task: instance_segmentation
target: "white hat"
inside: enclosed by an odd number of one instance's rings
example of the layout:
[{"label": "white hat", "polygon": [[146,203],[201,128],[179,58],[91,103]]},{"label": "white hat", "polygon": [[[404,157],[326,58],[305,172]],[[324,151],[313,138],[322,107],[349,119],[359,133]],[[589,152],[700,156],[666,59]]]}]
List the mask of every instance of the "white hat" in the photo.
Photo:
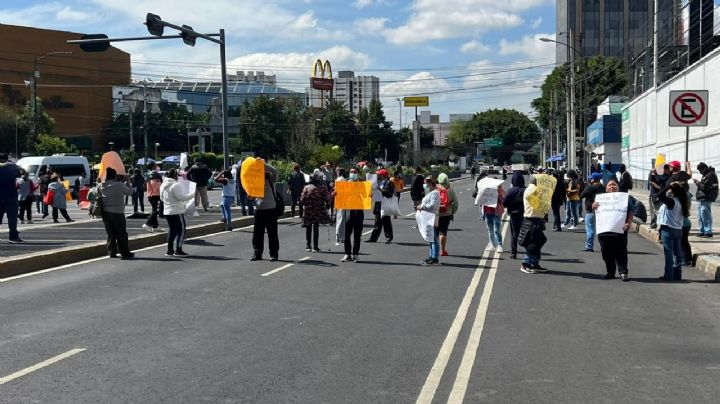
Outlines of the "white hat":
[{"label": "white hat", "polygon": [[316,168],[313,172],[313,176],[314,176],[318,178],[322,178],[323,176],[323,175],[321,170]]}]

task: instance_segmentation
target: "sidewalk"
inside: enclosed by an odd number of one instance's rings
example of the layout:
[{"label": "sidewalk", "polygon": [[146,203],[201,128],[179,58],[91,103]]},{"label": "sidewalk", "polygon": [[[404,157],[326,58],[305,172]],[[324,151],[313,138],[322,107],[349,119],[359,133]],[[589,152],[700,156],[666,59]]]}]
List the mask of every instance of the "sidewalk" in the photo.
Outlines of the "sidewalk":
[{"label": "sidewalk", "polygon": [[[693,200],[690,211],[690,219],[692,223],[689,240],[692,249],[693,257],[693,266],[695,270],[701,271],[707,276],[713,279],[720,281],[720,208],[714,203],[712,207],[713,227],[714,238],[700,238],[695,236],[699,232],[697,213],[697,201]],[[650,219],[650,213],[648,205],[649,201],[649,191],[642,189],[633,189],[629,193],[644,204],[648,210],[648,223],[640,225],[638,229],[639,234],[649,240],[657,242],[658,238],[658,231],[651,229],[649,225]],[[656,244],[662,248],[660,243]]]}]

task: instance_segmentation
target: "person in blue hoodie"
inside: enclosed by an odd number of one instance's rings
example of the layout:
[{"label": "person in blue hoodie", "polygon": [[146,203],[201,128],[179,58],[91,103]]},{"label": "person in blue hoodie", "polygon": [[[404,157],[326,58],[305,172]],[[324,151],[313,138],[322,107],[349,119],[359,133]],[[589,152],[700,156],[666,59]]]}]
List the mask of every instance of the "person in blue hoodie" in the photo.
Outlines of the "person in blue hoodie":
[{"label": "person in blue hoodie", "polygon": [[512,186],[504,198],[503,203],[510,217],[511,243],[511,259],[517,259],[517,251],[518,237],[523,221],[524,207],[523,196],[526,188],[525,185],[525,180],[522,172],[517,171],[513,173],[511,181]]}]

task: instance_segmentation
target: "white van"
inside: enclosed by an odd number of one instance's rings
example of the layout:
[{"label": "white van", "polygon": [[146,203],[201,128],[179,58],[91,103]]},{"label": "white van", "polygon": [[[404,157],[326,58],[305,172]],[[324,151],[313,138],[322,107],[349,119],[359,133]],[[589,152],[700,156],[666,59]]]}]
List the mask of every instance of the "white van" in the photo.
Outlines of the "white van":
[{"label": "white van", "polygon": [[84,156],[78,156],[55,155],[51,156],[41,156],[25,157],[18,160],[16,164],[27,171],[31,179],[39,177],[40,171],[46,171],[50,169],[61,174],[65,180],[69,181],[70,185],[73,186],[76,179],[82,174],[85,178],[84,183],[88,185],[90,176],[90,169],[88,161]]}]

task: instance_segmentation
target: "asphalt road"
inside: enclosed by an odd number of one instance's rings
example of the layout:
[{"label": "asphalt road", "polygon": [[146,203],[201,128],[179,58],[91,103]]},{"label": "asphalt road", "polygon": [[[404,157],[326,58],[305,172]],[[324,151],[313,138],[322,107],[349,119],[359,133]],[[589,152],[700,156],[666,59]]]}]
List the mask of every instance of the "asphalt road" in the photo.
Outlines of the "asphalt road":
[{"label": "asphalt road", "polygon": [[[408,216],[393,221],[396,235],[392,244],[362,244],[360,263],[341,263],[341,248],[327,242],[327,229],[321,228],[322,253],[305,253],[304,231],[294,218],[282,221],[280,262],[249,262],[251,228],[190,241],[185,250],[194,256],[184,259],[164,257],[162,246],[139,251],[135,260],[122,261],[103,258],[33,275],[6,279],[0,283],[0,402],[123,403],[129,402],[216,403],[254,402],[343,403],[481,402],[604,403],[702,403],[718,401],[720,368],[720,287],[688,272],[686,283],[656,283],[662,269],[660,250],[635,234],[630,237],[630,282],[601,279],[605,269],[599,253],[582,253],[584,233],[550,233],[542,264],[551,270],[545,274],[524,274],[507,253],[492,255],[483,251],[488,235],[470,198],[469,180],[456,183],[462,207],[451,227],[448,257],[437,267],[419,266],[428,249]],[[410,214],[409,199],[403,194],[402,207]]]}]

